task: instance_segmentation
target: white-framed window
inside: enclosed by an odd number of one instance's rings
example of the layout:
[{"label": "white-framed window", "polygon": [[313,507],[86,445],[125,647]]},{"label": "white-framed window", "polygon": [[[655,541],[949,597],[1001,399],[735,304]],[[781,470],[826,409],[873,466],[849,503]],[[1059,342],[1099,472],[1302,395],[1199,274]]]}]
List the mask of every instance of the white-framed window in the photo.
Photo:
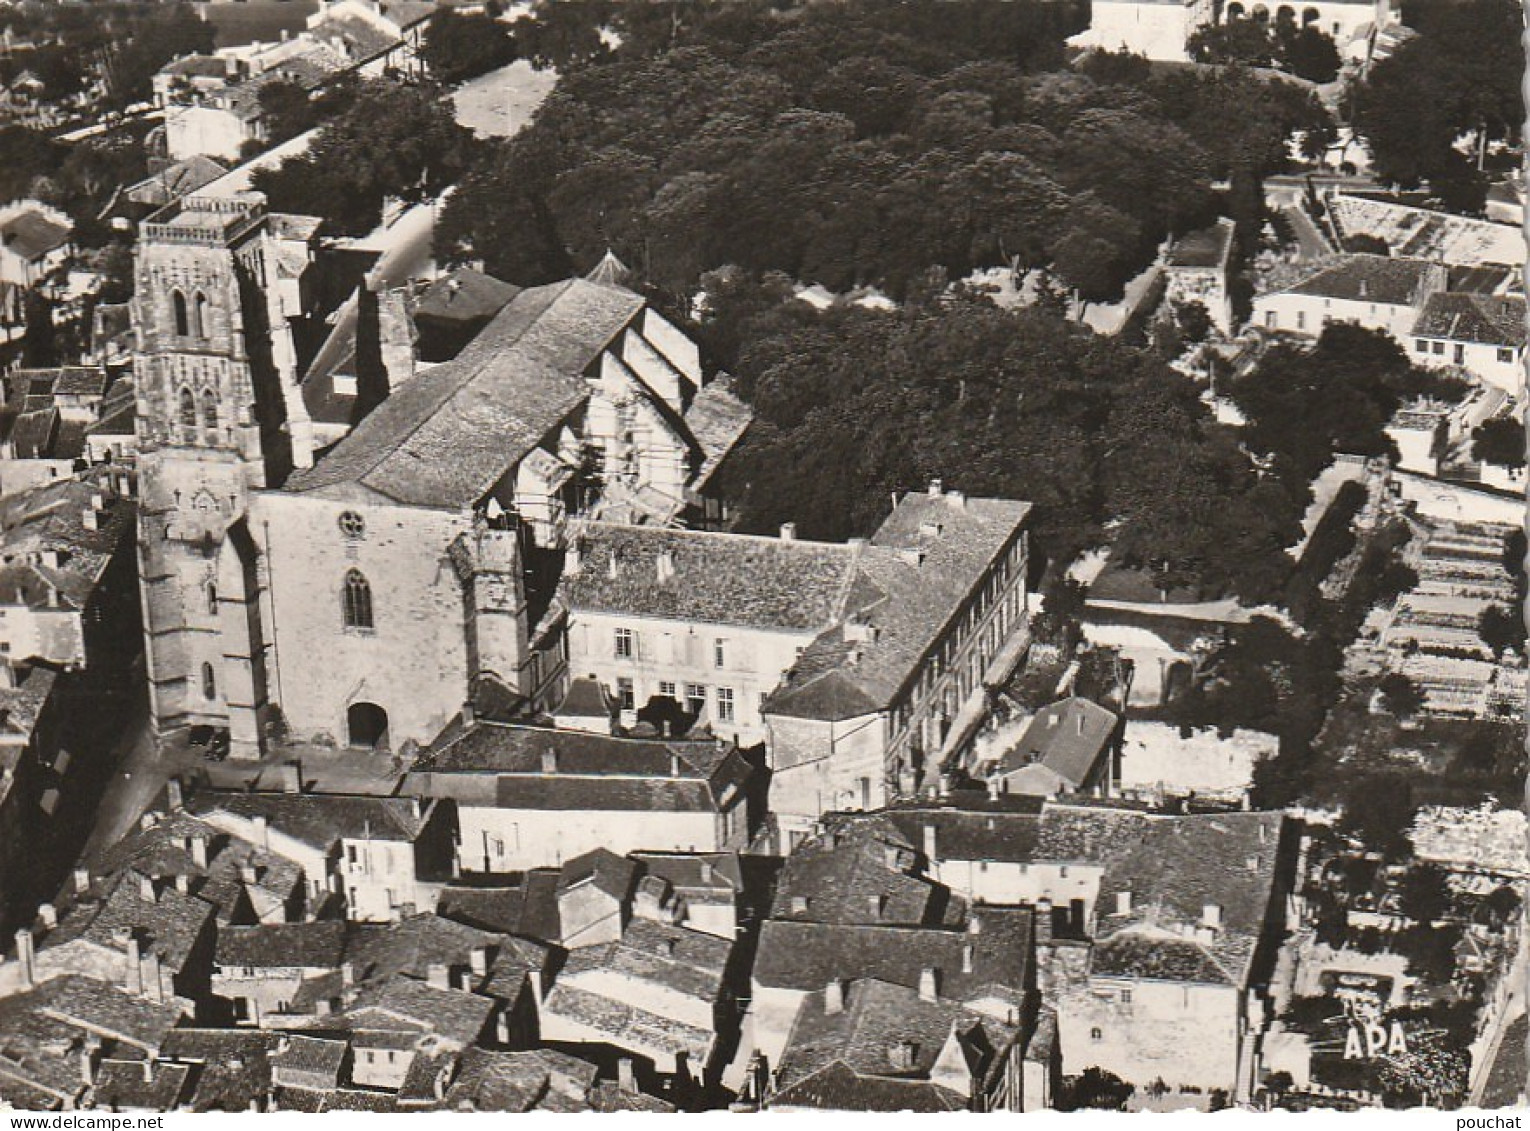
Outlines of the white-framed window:
[{"label": "white-framed window", "polygon": [[717,715],[720,722],[732,722],[735,718],[734,690],[727,687],[718,687],[716,691],[717,701]]},{"label": "white-framed window", "polygon": [[635,634],[630,628],[618,627],[614,633],[614,654],[617,659],[632,659],[635,653]]},{"label": "white-framed window", "polygon": [[715,667],[719,669],[726,667],[726,641],[722,638],[716,638],[714,642],[713,655]]},{"label": "white-framed window", "polygon": [[633,682],[630,678],[622,677],[617,680],[618,697],[621,709],[630,711],[635,709],[635,690]]},{"label": "white-framed window", "polygon": [[659,681],[658,686],[658,692],[659,696],[668,698],[678,700],[676,684],[671,681]]},{"label": "white-framed window", "polygon": [[705,712],[707,703],[707,690],[705,685],[686,683],[685,688],[685,705],[688,712],[698,716]]},{"label": "white-framed window", "polygon": [[1304,330],[1306,321],[1304,311],[1298,311],[1296,317],[1296,325],[1298,330]]}]

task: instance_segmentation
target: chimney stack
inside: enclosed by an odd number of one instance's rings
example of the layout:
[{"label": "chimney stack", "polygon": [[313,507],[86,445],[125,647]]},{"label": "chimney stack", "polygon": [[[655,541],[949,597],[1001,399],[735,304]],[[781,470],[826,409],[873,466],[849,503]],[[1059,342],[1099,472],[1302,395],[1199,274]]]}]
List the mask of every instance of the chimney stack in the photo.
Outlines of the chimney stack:
[{"label": "chimney stack", "polygon": [[468,728],[472,727],[475,723],[476,716],[474,706],[470,700],[462,705],[460,716],[463,727]]},{"label": "chimney stack", "polygon": [[1130,890],[1123,890],[1116,893],[1115,902],[1115,910],[1117,915],[1125,915],[1130,913],[1132,909],[1132,894]]},{"label": "chimney stack", "polygon": [[943,493],[943,481],[937,478],[929,481],[928,490],[928,497],[932,499],[937,499],[941,497]]},{"label": "chimney stack", "polygon": [[667,548],[658,553],[655,560],[657,577],[658,582],[662,584],[671,581],[675,576],[675,562],[673,552]]},{"label": "chimney stack", "polygon": [[928,1002],[933,1002],[939,1000],[939,969],[934,967],[925,967],[921,969],[918,992],[921,999]]},{"label": "chimney stack", "polygon": [[797,527],[794,521],[780,524],[779,535],[781,541],[795,541],[797,536]]},{"label": "chimney stack", "polygon": [[450,989],[450,969],[446,964],[438,963],[431,963],[427,969],[427,984],[439,989]]},{"label": "chimney stack", "polygon": [[1203,905],[1202,925],[1218,931],[1222,925],[1222,905],[1215,903],[1209,902]]},{"label": "chimney stack", "polygon": [[964,942],[961,949],[962,972],[970,975],[973,971],[973,945],[969,942]]},{"label": "chimney stack", "polygon": [[16,953],[20,971],[21,984],[24,989],[31,989],[36,983],[35,944],[32,932],[29,928],[20,928],[15,933]]},{"label": "chimney stack", "polygon": [[85,1045],[81,1050],[80,1059],[81,1082],[88,1087],[94,1085],[101,1055],[99,1040],[92,1036],[87,1038]]},{"label": "chimney stack", "polygon": [[280,768],[280,779],[282,792],[288,794],[301,794],[303,786],[301,762],[295,758],[282,764]]},{"label": "chimney stack", "polygon": [[55,905],[50,902],[43,902],[38,909],[38,916],[44,928],[51,930],[58,925],[58,915]]},{"label": "chimney stack", "polygon": [[670,777],[677,778],[681,775],[681,765],[679,755],[671,751],[670,758]]},{"label": "chimney stack", "polygon": [[140,944],[136,935],[129,933],[126,943],[126,978],[125,985],[128,993],[135,995],[141,995],[144,989],[143,982],[143,973],[141,965],[141,951]]},{"label": "chimney stack", "polygon": [[541,755],[541,773],[548,775],[556,774],[558,770],[557,750],[549,748],[544,750]]},{"label": "chimney stack", "polygon": [[710,862],[704,859],[698,860],[699,879],[702,884],[710,884],[713,879],[713,868]]},{"label": "chimney stack", "polygon": [[634,1064],[631,1057],[623,1057],[618,1059],[617,1067],[618,1077],[618,1089],[625,1094],[634,1094],[636,1090],[634,1075]]},{"label": "chimney stack", "polygon": [[194,864],[200,868],[206,868],[208,864],[208,838],[201,834],[190,837],[190,851]]},{"label": "chimney stack", "polygon": [[836,1015],[842,1012],[845,1004],[843,984],[837,977],[828,981],[825,986],[824,1007],[824,1015]]},{"label": "chimney stack", "polygon": [[73,885],[75,894],[82,895],[89,891],[92,880],[90,871],[85,868],[75,868],[73,874]]},{"label": "chimney stack", "polygon": [[532,991],[534,1004],[539,1004],[544,998],[544,992],[542,971],[532,967],[527,975]]},{"label": "chimney stack", "polygon": [[182,783],[178,777],[172,775],[166,783],[167,807],[172,813],[182,809],[184,804]]},{"label": "chimney stack", "polygon": [[612,580],[618,579],[619,571],[619,567],[616,554],[613,550],[610,554],[608,562],[608,578]]},{"label": "chimney stack", "polygon": [[1051,900],[1044,897],[1036,901],[1034,916],[1034,939],[1037,944],[1046,944],[1052,942],[1053,930],[1053,909]]},{"label": "chimney stack", "polygon": [[936,826],[932,824],[926,824],[923,829],[923,851],[927,860],[933,863],[938,859],[938,835]]},{"label": "chimney stack", "polygon": [[96,510],[87,507],[82,510],[81,517],[82,526],[85,530],[93,532],[99,530],[99,525],[98,516]]},{"label": "chimney stack", "polygon": [[264,815],[258,815],[253,818],[254,834],[255,843],[264,851],[270,851],[269,834],[269,821]]},{"label": "chimney stack", "polygon": [[470,969],[473,974],[481,976],[487,973],[488,968],[487,951],[486,947],[475,947],[470,951],[469,960]]},{"label": "chimney stack", "polygon": [[152,877],[140,875],[139,880],[140,897],[145,903],[157,904],[158,898],[155,881]]},{"label": "chimney stack", "polygon": [[150,999],[156,1002],[163,1003],[165,998],[160,960],[158,954],[152,952],[144,958],[144,979],[145,992]]}]

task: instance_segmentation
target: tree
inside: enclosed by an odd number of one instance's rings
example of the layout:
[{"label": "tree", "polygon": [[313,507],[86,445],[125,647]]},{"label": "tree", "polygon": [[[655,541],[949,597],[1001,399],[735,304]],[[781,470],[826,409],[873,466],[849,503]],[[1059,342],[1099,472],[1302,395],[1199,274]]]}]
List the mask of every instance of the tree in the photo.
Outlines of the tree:
[{"label": "tree", "polygon": [[1277,56],[1281,66],[1298,77],[1317,83],[1330,83],[1337,77],[1342,63],[1341,56],[1333,39],[1313,24],[1299,29],[1277,31]]},{"label": "tree", "polygon": [[1358,232],[1346,236],[1343,241],[1344,250],[1353,253],[1363,253],[1390,257],[1391,253],[1390,245],[1382,238],[1367,232]]},{"label": "tree", "polygon": [[1472,433],[1472,454],[1474,459],[1494,464],[1511,470],[1523,468],[1526,462],[1526,437],[1524,423],[1509,416],[1496,416],[1482,423]]},{"label": "tree", "polygon": [[1423,863],[1413,865],[1403,877],[1399,894],[1400,908],[1407,917],[1420,925],[1429,926],[1446,914],[1451,904],[1450,889],[1444,872],[1433,864]]},{"label": "tree", "polygon": [[1213,328],[1213,321],[1203,302],[1193,301],[1175,304],[1174,309],[1175,320],[1186,341],[1194,343],[1204,342]]},{"label": "tree", "polygon": [[1411,799],[1411,787],[1405,776],[1394,774],[1374,774],[1353,778],[1343,789],[1340,828],[1360,839],[1363,844],[1393,859],[1400,858],[1409,850],[1408,831],[1412,825],[1417,810]]},{"label": "tree", "polygon": [[505,23],[487,14],[460,15],[444,7],[432,14],[426,26],[421,56],[433,76],[445,83],[458,83],[478,76],[513,62],[516,56],[516,46]]},{"label": "tree", "polygon": [[1203,26],[1190,36],[1186,44],[1187,52],[1195,62],[1219,64],[1239,64],[1258,67],[1269,66],[1273,62],[1274,46],[1267,23],[1250,18],[1230,18],[1221,23]]},{"label": "tree", "polygon": [[1400,672],[1390,672],[1379,681],[1378,688],[1387,710],[1397,716],[1404,718],[1412,717],[1424,704],[1424,696],[1412,679]]},{"label": "tree", "polygon": [[1377,1072],[1385,1102],[1391,1107],[1408,1107],[1422,1105],[1433,1107],[1453,1107],[1464,1098],[1469,1084],[1470,1055],[1447,1034],[1433,1029],[1415,1030],[1408,1036],[1406,1053],[1384,1059]]},{"label": "tree", "polygon": [[23,319],[25,328],[22,341],[22,365],[28,367],[48,367],[60,365],[61,359],[54,319],[54,303],[41,291],[34,289],[27,292],[24,302]]},{"label": "tree", "polygon": [[1478,634],[1481,639],[1492,651],[1495,657],[1502,657],[1505,652],[1514,651],[1524,655],[1526,651],[1527,629],[1521,610],[1494,604],[1483,609],[1478,621]]},{"label": "tree", "polygon": [[1065,1095],[1060,1106],[1067,1110],[1090,1109],[1124,1111],[1128,1099],[1136,1088],[1109,1071],[1095,1066],[1089,1066],[1069,1086],[1065,1086]]},{"label": "tree", "polygon": [[457,180],[467,164],[472,135],[455,122],[451,109],[428,90],[387,81],[364,84],[344,113],[325,125],[304,154],[287,160],[275,168],[256,170],[253,187],[267,195],[273,209],[322,216],[332,231],[362,235],[377,225],[386,198],[415,202],[432,197]]},{"label": "tree", "polygon": [[190,2],[152,6],[147,15],[134,23],[126,37],[109,46],[107,58],[107,103],[118,110],[152,95],[152,76],[165,64],[183,55],[211,53],[214,46],[214,29],[211,23],[198,18]]}]

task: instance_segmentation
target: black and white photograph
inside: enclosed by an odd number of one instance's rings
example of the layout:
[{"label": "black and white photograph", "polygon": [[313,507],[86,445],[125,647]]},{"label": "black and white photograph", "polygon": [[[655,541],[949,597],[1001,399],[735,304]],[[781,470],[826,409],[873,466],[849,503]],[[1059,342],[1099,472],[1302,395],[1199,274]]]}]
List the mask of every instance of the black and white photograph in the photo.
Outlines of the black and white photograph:
[{"label": "black and white photograph", "polygon": [[0,1125],[129,1130],[187,1114],[458,1114],[1069,1113],[1083,1121],[1217,1113],[1224,1123],[1294,1114],[1325,1127],[1400,1117],[1436,1131],[1516,1126],[1527,1102],[1526,537],[1526,14],[1515,0],[0,0]]}]

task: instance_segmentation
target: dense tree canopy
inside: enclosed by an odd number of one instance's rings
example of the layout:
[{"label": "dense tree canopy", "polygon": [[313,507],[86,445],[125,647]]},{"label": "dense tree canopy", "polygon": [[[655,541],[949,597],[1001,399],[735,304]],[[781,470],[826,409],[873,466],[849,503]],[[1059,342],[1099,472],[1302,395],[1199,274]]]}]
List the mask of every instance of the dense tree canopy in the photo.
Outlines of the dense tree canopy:
[{"label": "dense tree canopy", "polygon": [[431,16],[426,27],[421,56],[433,76],[444,82],[453,83],[476,77],[513,61],[516,56],[516,47],[505,24],[487,13],[460,15],[448,8],[440,8]]},{"label": "dense tree canopy", "polygon": [[1262,600],[1281,585],[1291,565],[1282,548],[1299,536],[1297,506],[1274,481],[1259,478],[1229,432],[1212,420],[1191,383],[1149,354],[1072,326],[1047,308],[1008,313],[973,295],[916,304],[893,314],[850,309],[819,315],[799,306],[766,306],[748,320],[735,370],[741,392],[752,400],[758,419],[741,451],[729,462],[727,484],[740,500],[745,527],[763,531],[793,520],[807,537],[836,538],[869,533],[886,513],[889,493],[939,477],[966,492],[1032,500],[1043,550],[1061,559],[1102,540],[1106,523],[1115,524],[1115,552],[1119,561],[1218,593],[1235,592]]},{"label": "dense tree canopy", "polygon": [[1524,116],[1519,87],[1525,61],[1520,46],[1523,15],[1515,0],[1419,0],[1409,6],[1408,19],[1419,34],[1370,69],[1364,82],[1353,91],[1354,122],[1369,143],[1379,175],[1408,188],[1427,181],[1437,189],[1475,181],[1472,159],[1454,147],[1462,134],[1476,134],[1480,141],[1513,139]]},{"label": "dense tree canopy", "polygon": [[[956,278],[980,266],[1048,267],[1086,298],[1109,298],[1150,259],[1162,236],[1204,222],[1215,208],[1210,184],[1232,164],[1268,171],[1285,160],[1283,138],[1296,122],[1327,120],[1302,90],[1239,73],[1162,77],[1121,59],[1089,63],[1082,74],[1062,68],[1060,7],[967,0],[886,5],[854,0],[772,14],[753,5],[719,6],[710,17],[683,5],[679,22],[651,13],[614,55],[565,75],[528,130],[487,154],[443,212],[436,249],[443,260],[483,259],[490,271],[522,284],[593,263],[610,246],[652,281],[678,295],[690,290],[701,273],[727,263],[823,283],[836,290],[874,284],[901,298],[937,265]],[[514,246],[500,236],[535,218],[530,246]]]},{"label": "dense tree canopy", "polygon": [[1337,76],[1341,65],[1339,52],[1332,38],[1315,26],[1297,27],[1294,20],[1286,19],[1272,24],[1266,19],[1232,17],[1216,24],[1206,25],[1190,36],[1186,50],[1198,62],[1225,64],[1232,63],[1258,67],[1277,66],[1301,78],[1318,83],[1332,82]]},{"label": "dense tree canopy", "polygon": [[381,81],[362,85],[344,112],[324,126],[304,155],[288,159],[274,169],[257,170],[253,187],[266,194],[274,209],[322,216],[332,231],[354,234],[366,233],[377,224],[386,198],[416,201],[436,195],[458,178],[467,163],[472,142],[470,132],[456,124],[450,108],[428,89]]}]

